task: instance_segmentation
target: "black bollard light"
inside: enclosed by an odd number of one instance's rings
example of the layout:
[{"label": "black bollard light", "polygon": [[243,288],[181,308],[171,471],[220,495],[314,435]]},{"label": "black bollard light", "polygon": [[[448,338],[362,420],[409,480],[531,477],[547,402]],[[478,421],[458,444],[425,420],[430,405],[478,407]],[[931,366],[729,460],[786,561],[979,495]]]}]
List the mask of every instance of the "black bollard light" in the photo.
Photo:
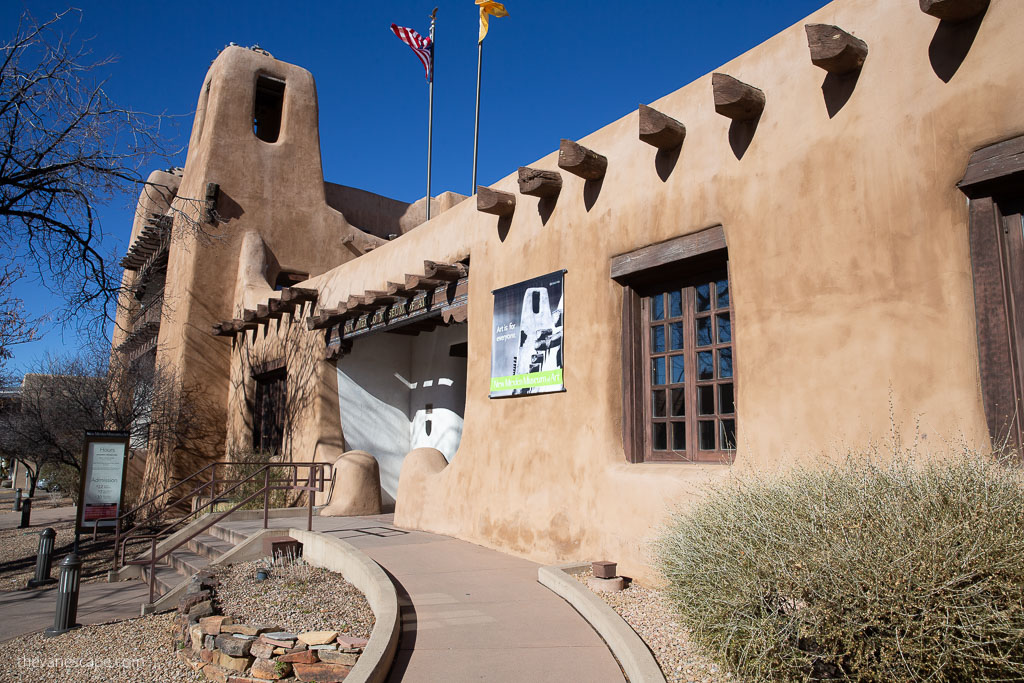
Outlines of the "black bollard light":
[{"label": "black bollard light", "polygon": [[81,569],[82,564],[81,560],[75,553],[71,553],[61,562],[54,627],[44,630],[44,637],[51,637],[62,634],[81,625],[76,623]]},{"label": "black bollard light", "polygon": [[21,512],[21,520],[19,528],[28,528],[30,525],[32,498],[27,498],[22,501]]},{"label": "black bollard light", "polygon": [[22,502],[22,488],[17,488],[15,492],[14,504],[13,511],[20,511]]},{"label": "black bollard light", "polygon": [[40,534],[40,538],[37,553],[37,558],[34,578],[28,581],[28,587],[34,587],[55,582],[51,576],[52,556],[54,548],[56,534],[53,528],[46,528]]}]

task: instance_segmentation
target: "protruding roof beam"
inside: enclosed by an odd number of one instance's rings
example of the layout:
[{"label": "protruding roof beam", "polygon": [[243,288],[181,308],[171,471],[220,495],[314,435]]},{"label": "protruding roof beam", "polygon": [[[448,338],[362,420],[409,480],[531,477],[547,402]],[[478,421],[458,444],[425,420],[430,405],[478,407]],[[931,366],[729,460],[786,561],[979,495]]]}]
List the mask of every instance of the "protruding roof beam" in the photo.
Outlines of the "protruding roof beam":
[{"label": "protruding roof beam", "polygon": [[868,47],[866,42],[833,25],[823,24],[809,24],[805,27],[812,63],[832,74],[841,75],[860,69],[863,65],[868,53]]},{"label": "protruding roof beam", "polygon": [[286,302],[294,301],[298,303],[309,301],[316,301],[318,297],[318,290],[310,288],[286,287],[281,290],[281,299]]},{"label": "protruding roof beam", "polygon": [[499,216],[509,216],[513,214],[515,210],[515,195],[510,193],[492,189],[480,185],[477,189],[477,210],[482,212]]},{"label": "protruding roof beam", "polygon": [[920,9],[925,13],[945,21],[958,22],[973,18],[984,11],[990,5],[990,0],[919,0]]},{"label": "protruding roof beam", "polygon": [[447,281],[433,278],[429,278],[423,275],[414,275],[406,274],[405,279],[404,289],[409,292],[416,291],[421,291],[432,290],[439,286],[447,284]]},{"label": "protruding roof beam", "polygon": [[644,104],[639,104],[639,139],[659,149],[672,149],[681,145],[685,139],[686,131],[685,126],[680,122]]},{"label": "protruding roof beam", "polygon": [[439,263],[427,260],[424,260],[424,277],[434,279],[449,281],[455,281],[464,276],[468,273],[468,269],[465,265],[460,263],[450,264]]},{"label": "protruding roof beam", "polygon": [[580,177],[590,180],[600,179],[605,175],[607,167],[607,158],[571,140],[561,138],[558,159],[558,166],[563,169]]},{"label": "protruding roof beam", "polygon": [[766,100],[764,92],[757,88],[742,82],[729,75],[721,73],[712,73],[712,82],[716,112],[733,120],[750,120],[757,119],[762,113]]},{"label": "protruding roof beam", "polygon": [[348,298],[346,305],[347,310],[352,311],[357,311],[370,312],[375,310],[381,306],[373,304],[372,301],[367,301],[364,297],[353,295]]},{"label": "protruding roof beam", "polygon": [[347,312],[347,308],[343,305],[338,308],[332,309],[322,309],[318,315],[311,316],[306,319],[306,325],[308,330],[322,329],[328,327],[341,321]]},{"label": "protruding roof beam", "polygon": [[556,171],[543,170],[526,167],[518,167],[518,181],[520,193],[543,198],[556,196],[560,193],[562,186],[561,174]]}]

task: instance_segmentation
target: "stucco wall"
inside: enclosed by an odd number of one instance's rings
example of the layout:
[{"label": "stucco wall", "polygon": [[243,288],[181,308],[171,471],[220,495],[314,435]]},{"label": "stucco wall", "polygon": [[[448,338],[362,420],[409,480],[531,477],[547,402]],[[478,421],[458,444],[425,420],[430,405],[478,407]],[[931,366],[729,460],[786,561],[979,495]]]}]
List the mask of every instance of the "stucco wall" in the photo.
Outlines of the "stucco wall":
[{"label": "stucco wall", "polygon": [[[467,201],[399,240],[315,279],[323,299],[337,301],[416,271],[424,258],[449,262],[471,254],[466,416],[459,453],[443,472],[400,484],[396,523],[449,534],[546,562],[606,558],[619,561],[623,573],[650,579],[648,540],[671,506],[694,500],[707,482],[745,470],[827,460],[885,439],[892,429],[909,438],[918,430],[925,449],[940,454],[960,444],[983,447],[988,441],[980,399],[965,199],[955,186],[973,149],[1024,132],[1024,62],[1015,54],[1024,19],[1015,0],[994,0],[963,62],[950,77],[948,41],[916,3],[838,0],[812,15],[805,22],[836,24],[867,41],[871,52],[847,103],[831,113],[822,88],[826,73],[810,64],[802,21],[720,69],[765,91],[768,105],[741,159],[730,143],[730,121],[714,112],[710,74],[651,104],[687,125],[687,139],[671,169],[657,159],[657,150],[638,141],[635,112],[580,140],[609,159],[605,180],[589,184],[565,171],[556,207],[542,220],[536,199],[518,194],[514,173],[494,185],[517,196],[516,212],[507,226]],[[717,224],[723,225],[728,243],[734,307],[739,445],[735,465],[627,464],[622,445],[621,288],[608,277],[611,257]],[[498,401],[488,400],[492,289],[565,267],[565,393]],[[557,171],[556,153],[523,164]]]}]

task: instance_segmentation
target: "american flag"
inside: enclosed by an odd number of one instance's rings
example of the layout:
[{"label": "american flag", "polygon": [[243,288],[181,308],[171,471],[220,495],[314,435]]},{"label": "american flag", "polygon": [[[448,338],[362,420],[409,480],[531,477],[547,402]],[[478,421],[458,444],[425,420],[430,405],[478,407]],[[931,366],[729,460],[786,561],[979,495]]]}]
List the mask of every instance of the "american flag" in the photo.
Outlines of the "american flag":
[{"label": "american flag", "polygon": [[430,82],[432,75],[433,44],[430,38],[425,38],[416,31],[410,28],[402,27],[392,24],[391,29],[397,37],[411,48],[424,67],[426,79]]}]

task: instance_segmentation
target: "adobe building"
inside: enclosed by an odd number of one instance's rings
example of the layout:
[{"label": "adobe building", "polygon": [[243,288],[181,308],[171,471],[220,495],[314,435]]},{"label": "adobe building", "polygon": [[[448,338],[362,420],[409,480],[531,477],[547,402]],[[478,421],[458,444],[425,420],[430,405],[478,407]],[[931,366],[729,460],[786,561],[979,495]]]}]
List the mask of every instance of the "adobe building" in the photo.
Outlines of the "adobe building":
[{"label": "adobe building", "polygon": [[[293,460],[335,462],[334,488],[323,514],[354,514],[394,504],[396,525],[452,535],[546,563],[611,558],[629,575],[651,579],[648,544],[670,508],[697,500],[704,486],[723,477],[833,459],[884,441],[893,431],[936,455],[1021,439],[1024,225],[1024,61],[1017,56],[1024,15],[1016,0],[837,0],[721,68],[577,141],[564,141],[470,199],[442,194],[426,222],[422,202],[411,205],[323,182],[320,162],[315,91],[310,73],[256,51],[231,46],[216,59],[203,85],[185,169],[154,178],[170,189],[163,205],[143,196],[126,265],[126,284],[161,283],[165,308],[142,343],[129,321],[117,347],[202,384],[215,404],[219,436],[194,455],[149,448],[146,479],[156,482],[249,447],[276,451]],[[148,284],[123,320],[146,319]],[[507,288],[532,279],[505,304]]]}]

